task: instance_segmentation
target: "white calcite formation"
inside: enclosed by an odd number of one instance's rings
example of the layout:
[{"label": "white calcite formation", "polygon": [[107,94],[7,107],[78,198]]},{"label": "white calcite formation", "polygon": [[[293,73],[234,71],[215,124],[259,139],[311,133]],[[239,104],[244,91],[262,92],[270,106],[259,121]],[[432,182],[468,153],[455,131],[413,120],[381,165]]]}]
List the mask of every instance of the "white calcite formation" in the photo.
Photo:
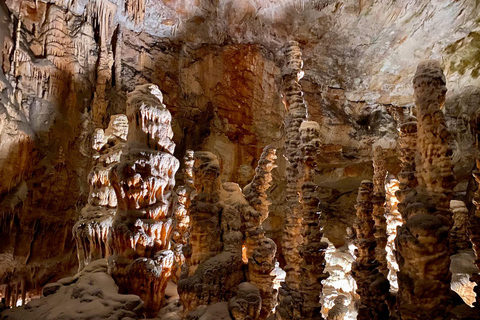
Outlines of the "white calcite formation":
[{"label": "white calcite formation", "polygon": [[117,204],[117,200],[114,189],[111,185],[109,175],[111,170],[120,160],[124,144],[126,140],[128,131],[128,121],[126,115],[115,115],[111,117],[109,126],[105,131],[99,128],[96,129],[93,136],[92,147],[94,150],[94,165],[89,175],[88,180],[90,187],[89,199],[87,204],[81,211],[79,220],[73,228],[73,233],[76,240],[79,265],[80,270],[89,263],[94,260],[108,257],[111,253],[108,240],[116,211]]},{"label": "white calcite formation", "polygon": [[163,103],[163,96],[157,86],[149,84],[137,87],[129,96],[127,103],[127,114],[129,125],[128,137],[119,163],[111,169],[110,180],[117,196],[118,206],[114,220],[109,244],[113,250],[109,260],[109,270],[122,291],[139,295],[145,303],[147,313],[156,314],[162,304],[165,287],[171,275],[175,256],[169,247],[174,224],[173,217],[173,208],[175,175],[180,163],[172,154],[175,146],[172,140],[171,115]]},{"label": "white calcite formation", "polygon": [[280,303],[277,309],[277,318],[282,319],[297,319],[301,318],[300,303],[302,298],[298,292],[300,284],[301,271],[300,266],[302,259],[299,251],[302,243],[302,209],[299,197],[300,186],[299,181],[299,162],[300,154],[299,149],[301,142],[299,129],[303,121],[307,120],[307,109],[299,81],[303,76],[303,64],[302,55],[298,43],[291,40],[283,49],[284,59],[284,65],[282,69],[282,86],[281,91],[283,98],[283,102],[288,113],[285,120],[285,154],[287,161],[286,175],[287,181],[285,196],[287,202],[284,232],[282,240],[282,250],[286,263],[285,269],[286,273],[286,278],[280,290]]},{"label": "white calcite formation", "polygon": [[385,186],[386,192],[386,209],[387,237],[386,254],[388,271],[388,279],[390,283],[390,290],[394,292],[398,291],[397,273],[399,269],[396,257],[395,239],[397,234],[397,227],[403,225],[403,220],[399,211],[398,210],[398,199],[395,192],[399,190],[399,182],[393,175],[389,175]]},{"label": "white calcite formation", "polygon": [[1,313],[0,319],[5,320],[39,319],[50,320],[72,320],[101,319],[115,320],[136,319],[142,317],[144,304],[138,296],[118,294],[118,288],[112,278],[107,272],[107,262],[104,258],[89,263],[82,271],[71,277],[62,279],[57,282],[50,283],[43,288],[42,298],[33,300],[23,307],[7,310]]},{"label": "white calcite formation", "polygon": [[449,233],[453,223],[450,205],[455,179],[452,171],[451,150],[448,144],[449,136],[441,109],[445,100],[446,87],[445,80],[440,64],[436,61],[426,61],[419,64],[413,81],[415,102],[417,108],[418,130],[418,140],[415,160],[418,184],[415,195],[408,199],[405,207],[399,207],[406,224],[398,228],[396,241],[397,257],[399,266],[398,279],[399,289],[397,299],[398,311],[402,319],[444,319],[451,308],[450,282],[451,278],[450,267]]}]

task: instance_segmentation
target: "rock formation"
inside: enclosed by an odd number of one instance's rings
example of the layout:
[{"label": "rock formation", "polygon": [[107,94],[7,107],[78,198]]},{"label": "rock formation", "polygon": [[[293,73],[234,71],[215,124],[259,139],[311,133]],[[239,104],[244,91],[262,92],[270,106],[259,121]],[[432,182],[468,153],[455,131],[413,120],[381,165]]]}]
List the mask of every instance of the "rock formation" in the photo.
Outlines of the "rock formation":
[{"label": "rock formation", "polygon": [[132,295],[123,295],[117,293],[118,289],[114,281],[107,272],[107,261],[104,259],[99,259],[88,264],[82,271],[71,277],[61,279],[57,282],[50,283],[43,288],[42,298],[32,301],[22,308],[18,308],[7,310],[1,313],[0,319],[5,320],[36,319],[56,319],[60,320],[81,319],[100,319],[119,320],[129,318],[137,319],[141,317],[144,305],[142,301],[138,296]]},{"label": "rock formation", "polygon": [[395,194],[399,202],[398,207],[399,212],[402,214],[403,222],[407,219],[407,214],[405,213],[406,207],[411,199],[410,199],[413,195],[418,182],[415,174],[416,170],[415,163],[415,157],[417,146],[417,119],[413,116],[407,116],[400,125],[400,137],[399,142],[400,152],[401,170],[398,176],[399,183],[399,187]]},{"label": "rock formation", "polygon": [[398,210],[398,199],[395,192],[399,190],[399,181],[394,176],[390,175],[389,176],[386,183],[386,217],[388,241],[386,246],[388,274],[388,279],[391,286],[391,291],[398,291],[397,273],[399,269],[395,254],[396,249],[395,246],[395,240],[397,233],[397,227],[403,225],[403,220],[399,211]]},{"label": "rock formation", "polygon": [[357,211],[357,219],[354,225],[356,233],[356,239],[354,242],[357,248],[355,252],[356,259],[352,266],[352,273],[357,284],[357,292],[360,297],[357,319],[361,320],[374,319],[388,319],[389,315],[389,311],[387,303],[389,299],[389,291],[390,285],[387,279],[379,270],[379,264],[376,258],[376,254],[375,223],[372,216],[373,209],[374,185],[371,181],[362,181],[358,193],[356,209]]},{"label": "rock formation", "polygon": [[455,181],[450,158],[451,152],[448,143],[449,134],[446,129],[444,117],[441,109],[445,100],[446,87],[443,73],[438,61],[426,61],[419,64],[413,81],[415,102],[417,108],[418,130],[418,141],[415,160],[418,184],[416,188],[417,195],[401,211],[406,221],[403,226],[399,227],[396,241],[397,257],[400,269],[398,276],[399,289],[397,298],[398,310],[402,319],[444,319],[448,314],[450,306],[450,284],[451,274],[449,270],[450,261],[449,246],[449,232],[453,224],[450,208],[450,202]]},{"label": "rock formation", "polygon": [[128,134],[128,118],[124,115],[116,115],[112,116],[108,127],[105,131],[99,128],[95,130],[93,138],[92,147],[95,151],[94,157],[94,165],[89,175],[89,180],[90,190],[88,202],[85,208],[82,209],[79,220],[74,226],[73,231],[77,244],[78,259],[80,271],[93,260],[109,257],[111,251],[108,240],[116,211],[117,203],[117,199],[113,188],[110,183],[109,175],[112,168],[120,161],[122,150]]},{"label": "rock formation", "polygon": [[127,103],[127,114],[129,125],[128,137],[119,163],[111,169],[110,182],[115,190],[118,202],[118,208],[114,220],[110,240],[112,253],[109,259],[109,271],[113,276],[121,291],[139,295],[145,303],[148,314],[155,314],[162,304],[165,288],[171,273],[174,260],[173,252],[169,250],[173,224],[173,188],[175,184],[175,174],[180,164],[172,154],[175,146],[172,140],[171,115],[163,103],[163,96],[156,85],[146,84],[137,87],[129,96]]},{"label": "rock formation", "polygon": [[178,290],[185,312],[192,311],[198,307],[211,305],[218,302],[227,301],[235,296],[238,285],[244,281],[242,254],[243,235],[241,231],[241,217],[240,212],[232,203],[238,200],[242,201],[243,197],[238,187],[229,185],[223,186],[219,180],[220,168],[218,161],[211,152],[195,152],[194,156],[193,177],[196,193],[189,208],[190,224],[189,238],[185,251],[185,263],[178,286]]},{"label": "rock formation", "polygon": [[373,185],[373,209],[372,214],[375,225],[375,232],[374,232],[376,243],[375,254],[375,258],[379,264],[378,267],[379,271],[386,277],[388,277],[388,273],[386,252],[385,248],[387,243],[387,233],[386,229],[387,227],[385,213],[385,179],[387,171],[386,169],[385,152],[381,146],[377,146],[374,150],[373,164],[374,168]]},{"label": "rock formation", "polygon": [[[476,255],[475,264],[480,270],[480,159],[477,159],[476,163],[477,167],[473,174],[475,178],[477,185],[477,190],[474,195],[473,202],[476,208],[474,212],[473,216],[469,217],[468,224],[468,231],[469,237]],[[476,301],[474,302],[474,306],[477,310],[480,310],[480,273],[472,275],[469,281],[475,282],[476,286],[474,290],[476,294]]]},{"label": "rock formation", "polygon": [[468,209],[463,201],[455,200],[450,200],[450,207],[453,217],[453,226],[450,232],[450,249],[451,255],[470,248],[470,242],[468,238],[467,232],[468,214]]},{"label": "rock formation", "polygon": [[300,201],[302,205],[302,233],[303,241],[300,251],[302,261],[300,266],[301,274],[299,291],[302,297],[302,302],[301,311],[302,319],[322,319],[320,299],[320,294],[322,291],[322,281],[328,277],[328,274],[324,273],[325,265],[325,252],[329,244],[322,241],[323,234],[321,224],[320,226],[319,198],[317,194],[317,186],[315,182],[315,172],[317,165],[317,154],[320,147],[319,132],[319,123],[311,121],[302,122],[299,130],[301,142],[300,146],[301,156],[299,163],[299,175],[302,179],[300,197]]},{"label": "rock formation", "polygon": [[253,215],[244,217],[245,225],[245,254],[248,259],[248,267],[247,280],[253,284],[260,290],[261,300],[261,311],[257,319],[263,320],[267,318],[275,307],[277,302],[277,293],[274,287],[274,283],[275,277],[272,273],[275,267],[275,263],[276,245],[274,241],[266,237],[262,224],[268,216],[268,208],[270,203],[267,199],[267,191],[273,178],[271,172],[276,167],[275,162],[277,158],[276,151],[272,146],[266,146],[263,151],[258,162],[255,175],[251,183],[245,187],[243,191],[246,199],[251,206],[256,211],[247,211]]},{"label": "rock formation", "polygon": [[302,241],[301,231],[302,227],[302,210],[298,194],[300,190],[299,179],[299,160],[300,156],[299,149],[301,143],[299,130],[302,122],[307,119],[307,108],[304,101],[302,90],[299,81],[303,76],[303,65],[302,54],[297,42],[291,41],[283,48],[284,56],[284,65],[282,71],[282,90],[283,102],[288,113],[285,120],[285,154],[287,161],[287,185],[285,193],[285,198],[287,202],[284,233],[282,241],[282,250],[286,263],[285,269],[286,273],[286,278],[280,290],[280,304],[277,310],[277,318],[282,319],[297,319],[300,315],[298,299],[302,299],[298,293],[301,275],[300,266],[302,259],[299,251]]}]

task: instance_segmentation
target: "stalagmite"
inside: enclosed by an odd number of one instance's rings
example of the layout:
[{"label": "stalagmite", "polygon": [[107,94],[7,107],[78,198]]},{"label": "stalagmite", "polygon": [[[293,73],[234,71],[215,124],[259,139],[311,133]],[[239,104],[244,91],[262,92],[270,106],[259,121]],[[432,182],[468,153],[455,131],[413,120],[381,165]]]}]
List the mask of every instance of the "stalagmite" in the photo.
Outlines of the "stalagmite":
[{"label": "stalagmite", "polygon": [[446,91],[445,80],[440,64],[436,61],[426,61],[419,64],[413,80],[415,103],[417,108],[418,130],[418,141],[415,160],[418,184],[416,192],[401,210],[402,215],[406,221],[404,225],[398,228],[398,235],[395,243],[397,248],[397,258],[400,270],[398,274],[399,289],[397,299],[399,314],[403,320],[411,319],[444,319],[448,316],[451,301],[450,288],[451,275],[450,270],[449,232],[453,224],[450,208],[450,202],[455,181],[450,158],[451,150],[448,144],[449,136],[442,111]]},{"label": "stalagmite", "polygon": [[[476,161],[477,169],[473,172],[477,185],[477,189],[474,196],[473,201],[474,206],[475,205],[476,209],[473,216],[469,217],[468,224],[468,232],[471,243],[476,257],[475,262],[476,266],[480,269],[480,157]],[[477,310],[480,310],[480,273],[478,273],[473,275],[469,280],[476,283],[474,290],[476,294],[476,299],[473,305]]]},{"label": "stalagmite", "polygon": [[374,150],[373,164],[374,168],[373,184],[374,184],[373,192],[374,192],[372,200],[373,202],[373,210],[372,214],[375,224],[375,230],[374,234],[376,242],[375,254],[375,258],[379,264],[378,267],[379,271],[386,277],[388,277],[388,273],[386,253],[387,236],[386,227],[387,229],[385,214],[385,185],[386,169],[385,152],[381,146],[377,146]]},{"label": "stalagmite", "polygon": [[155,314],[162,304],[165,288],[169,278],[174,260],[174,255],[170,248],[170,241],[173,225],[173,188],[175,184],[175,175],[180,163],[173,155],[175,145],[172,140],[171,115],[163,103],[163,96],[157,86],[149,84],[139,86],[129,95],[127,103],[127,114],[129,125],[129,132],[120,163],[112,168],[110,176],[111,183],[115,190],[118,202],[118,207],[112,228],[110,244],[113,250],[109,260],[109,271],[113,276],[121,291],[139,295],[145,303],[148,314]]},{"label": "stalagmite", "polygon": [[357,239],[354,242],[357,248],[355,253],[356,259],[352,266],[352,273],[357,284],[357,292],[360,296],[360,301],[357,319],[361,320],[374,319],[388,319],[389,315],[389,311],[387,303],[389,299],[389,289],[390,285],[387,279],[378,269],[379,264],[375,257],[376,241],[374,233],[374,221],[372,217],[373,207],[373,197],[374,183],[365,180],[361,183],[358,193],[356,209],[357,218],[354,225]]},{"label": "stalagmite", "polygon": [[276,150],[271,146],[266,146],[258,162],[255,175],[251,183],[244,188],[245,197],[255,211],[248,211],[252,214],[245,218],[245,238],[246,256],[248,259],[248,267],[247,280],[259,288],[261,297],[261,311],[258,319],[264,320],[268,317],[276,305],[277,293],[274,287],[274,282],[275,276],[271,274],[275,266],[276,243],[269,238],[265,237],[265,231],[262,226],[269,213],[268,209],[270,202],[268,201],[266,192],[270,186],[272,179],[271,171],[276,168],[275,161],[277,159]]},{"label": "stalagmite", "polygon": [[300,163],[299,173],[302,177],[301,194],[302,213],[303,217],[302,226],[302,231],[303,241],[300,251],[302,258],[301,267],[300,287],[299,291],[302,297],[302,302],[301,311],[302,319],[322,319],[320,299],[320,294],[322,291],[322,281],[329,276],[324,273],[325,265],[325,253],[328,247],[328,243],[322,242],[323,232],[320,224],[319,199],[317,195],[317,186],[315,183],[315,171],[317,164],[317,154],[320,147],[320,128],[318,122],[306,121],[301,124],[300,129],[301,140],[300,149],[302,153]]},{"label": "stalagmite", "polygon": [[186,312],[195,310],[198,306],[206,306],[223,301],[227,301],[235,296],[238,285],[244,281],[242,254],[243,235],[241,231],[241,213],[230,201],[243,198],[237,184],[237,190],[229,184],[222,186],[219,178],[220,174],[220,166],[216,156],[209,152],[194,152],[193,178],[196,192],[189,208],[190,226],[188,242],[184,251],[186,259],[178,286],[178,290],[181,302]]},{"label": "stalagmite", "polygon": [[406,207],[415,193],[415,189],[418,183],[415,173],[416,172],[415,159],[417,144],[417,119],[413,116],[407,116],[400,126],[400,137],[399,141],[400,151],[401,170],[398,176],[399,183],[399,187],[395,194],[399,202],[398,207],[399,212],[402,214],[403,222],[405,222],[407,216],[405,212]]},{"label": "stalagmite", "polygon": [[283,102],[288,113],[285,120],[285,154],[287,161],[287,184],[285,197],[287,202],[284,233],[282,240],[282,250],[286,263],[285,269],[286,273],[286,278],[280,290],[280,301],[276,315],[278,319],[297,319],[301,317],[299,301],[301,297],[298,292],[300,284],[300,266],[302,259],[299,251],[302,241],[301,231],[302,227],[302,210],[298,194],[300,190],[298,169],[300,138],[300,124],[307,119],[307,108],[304,101],[303,94],[299,81],[303,76],[303,65],[302,54],[297,42],[291,40],[283,50],[285,54],[285,63],[282,70],[282,89]]},{"label": "stalagmite", "polygon": [[116,210],[117,204],[117,199],[113,188],[110,183],[109,175],[111,170],[120,160],[122,154],[122,150],[127,137],[128,129],[128,118],[124,115],[112,115],[108,128],[105,131],[101,129],[96,130],[93,137],[94,161],[94,165],[89,175],[90,193],[87,205],[82,209],[79,220],[73,228],[73,232],[77,245],[77,251],[79,262],[79,270],[81,270],[92,261],[97,259],[109,257],[111,251],[109,247],[108,240]]},{"label": "stalagmite", "polygon": [[450,207],[453,215],[453,219],[454,223],[452,228],[450,232],[450,245],[451,255],[467,249],[470,247],[470,242],[468,238],[467,231],[468,214],[468,210],[463,201],[451,200],[450,203]]}]

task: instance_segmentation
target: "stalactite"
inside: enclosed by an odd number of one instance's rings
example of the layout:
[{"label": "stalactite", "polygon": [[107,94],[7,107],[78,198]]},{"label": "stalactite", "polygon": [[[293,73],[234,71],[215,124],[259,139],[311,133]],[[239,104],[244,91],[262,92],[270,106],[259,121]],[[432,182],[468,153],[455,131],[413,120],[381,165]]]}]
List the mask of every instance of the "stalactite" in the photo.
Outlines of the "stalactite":
[{"label": "stalactite", "polygon": [[374,186],[373,193],[373,210],[372,214],[375,224],[375,233],[374,233],[376,242],[375,257],[379,264],[378,267],[379,271],[386,277],[388,277],[388,272],[386,254],[387,235],[386,228],[387,228],[385,214],[385,179],[387,170],[386,169],[385,152],[381,146],[377,146],[374,150],[373,164],[374,168],[374,173],[373,180]]},{"label": "stalactite", "polygon": [[322,281],[328,277],[328,274],[324,273],[325,263],[325,253],[328,247],[328,243],[322,241],[323,234],[320,219],[319,205],[320,201],[317,195],[317,186],[315,182],[315,172],[317,165],[317,154],[320,147],[320,128],[318,123],[311,121],[304,121],[299,128],[301,139],[300,150],[302,152],[299,171],[303,182],[301,186],[300,200],[302,205],[302,231],[303,241],[300,251],[301,257],[303,258],[300,266],[301,271],[299,291],[303,300],[301,310],[302,319],[322,319],[320,299],[320,294],[322,291]]},{"label": "stalactite", "polygon": [[145,14],[146,4],[146,0],[125,0],[126,4],[125,6],[126,8],[126,12],[130,18],[134,21],[135,25],[139,25],[143,22]]},{"label": "stalactite", "polygon": [[263,320],[269,316],[276,305],[277,293],[274,289],[274,283],[275,275],[271,274],[275,266],[276,245],[274,241],[266,237],[262,224],[268,216],[270,201],[268,201],[266,192],[270,186],[272,179],[271,171],[275,168],[276,150],[271,146],[266,146],[258,162],[255,175],[251,183],[244,188],[245,197],[254,210],[248,212],[253,213],[243,219],[246,220],[245,240],[246,254],[248,258],[248,267],[247,280],[257,286],[260,290],[261,302],[261,311],[258,319]]},{"label": "stalactite", "polygon": [[94,150],[94,164],[89,176],[90,193],[87,205],[81,211],[79,220],[73,228],[73,234],[76,240],[77,246],[77,253],[80,271],[93,260],[109,257],[110,253],[108,241],[117,205],[117,199],[113,188],[110,183],[109,175],[112,168],[120,161],[122,150],[128,134],[128,121],[126,115],[112,115],[108,128],[105,131],[101,129],[96,129],[94,133],[92,147]]},{"label": "stalactite", "polygon": [[[471,243],[476,257],[475,262],[476,266],[480,269],[480,158],[477,158],[476,163],[477,167],[473,174],[477,184],[477,189],[474,196],[473,201],[474,206],[475,205],[476,209],[471,217],[469,217],[468,224],[468,232]],[[474,289],[476,295],[476,299],[473,305],[477,310],[480,310],[480,273],[472,275],[470,281],[477,283]]]},{"label": "stalactite", "polygon": [[280,301],[276,315],[278,319],[297,319],[301,317],[298,300],[301,298],[298,292],[300,284],[300,266],[302,258],[299,251],[302,241],[301,231],[302,227],[302,210],[298,194],[300,190],[298,169],[300,137],[300,125],[307,117],[307,108],[304,101],[301,87],[299,81],[303,76],[302,66],[303,68],[302,54],[297,42],[291,40],[283,50],[285,57],[285,61],[282,71],[282,90],[283,102],[288,113],[285,120],[285,154],[287,161],[287,184],[285,197],[287,202],[284,233],[282,240],[282,250],[286,263],[285,269],[286,273],[286,278],[280,290]]},{"label": "stalactite", "polygon": [[386,278],[378,269],[379,264],[375,257],[376,241],[374,233],[375,229],[374,227],[375,223],[372,217],[373,207],[373,199],[374,183],[364,180],[359,188],[357,199],[356,212],[357,218],[354,225],[357,239],[354,242],[357,248],[355,252],[356,259],[352,266],[352,272],[357,284],[357,292],[360,296],[360,301],[357,319],[361,320],[374,319],[388,319],[389,315],[389,311],[387,303],[390,299],[389,294],[389,290],[390,284]]},{"label": "stalactite", "polygon": [[127,103],[127,115],[129,126],[127,140],[119,164],[113,167],[110,174],[110,180],[118,199],[118,207],[113,224],[110,243],[113,252],[109,260],[109,271],[113,276],[121,291],[139,295],[145,303],[147,313],[153,315],[157,313],[163,302],[165,288],[170,277],[175,256],[170,249],[170,243],[173,226],[173,188],[175,184],[175,175],[180,163],[173,155],[175,145],[172,140],[171,115],[163,103],[163,96],[157,86],[149,84],[139,86],[129,95]]},{"label": "stalactite", "polygon": [[406,207],[402,207],[401,212],[406,221],[404,225],[398,228],[398,235],[395,243],[397,248],[397,258],[399,265],[398,279],[399,287],[397,299],[399,315],[403,319],[445,319],[449,312],[451,299],[450,292],[451,274],[449,268],[450,263],[449,240],[449,231],[453,224],[450,209],[450,202],[455,181],[450,158],[451,150],[448,145],[449,136],[442,111],[446,91],[445,80],[440,64],[436,61],[426,61],[419,64],[413,80],[415,103],[417,108],[418,128],[418,141],[415,160],[418,184],[415,197],[406,202]]}]

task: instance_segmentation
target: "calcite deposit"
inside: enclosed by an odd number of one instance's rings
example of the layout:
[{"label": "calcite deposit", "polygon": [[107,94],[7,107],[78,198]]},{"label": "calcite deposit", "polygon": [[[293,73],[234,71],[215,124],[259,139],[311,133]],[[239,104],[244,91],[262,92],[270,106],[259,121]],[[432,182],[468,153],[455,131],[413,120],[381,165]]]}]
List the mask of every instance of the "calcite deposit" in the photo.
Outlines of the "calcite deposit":
[{"label": "calcite deposit", "polygon": [[[364,313],[366,292],[376,292],[366,297],[372,310],[394,301],[377,292],[372,277],[388,272],[392,290],[396,289],[394,271],[399,271],[398,318],[461,318],[478,311],[463,303],[450,287],[469,303],[474,299],[468,274],[476,274],[460,256],[478,249],[478,226],[474,212],[476,186],[471,176],[479,145],[480,65],[480,6],[476,0],[382,0],[219,0],[5,0],[0,3],[0,294],[0,309],[26,305],[17,309],[21,318],[29,304],[40,313],[26,313],[37,319],[57,318],[63,310],[65,318],[94,318],[231,319],[299,319],[318,318],[320,306],[325,317],[354,320],[356,303]],[[375,242],[374,251],[360,252],[356,267],[361,303],[350,273],[349,241],[355,238],[357,189],[363,180],[373,181],[368,239]],[[46,285],[94,267],[105,257],[113,279],[103,282],[89,276],[58,291],[53,309],[45,305],[53,298],[37,299]],[[427,59],[439,60],[449,89],[442,104],[443,85],[433,85],[440,77],[437,69],[423,64],[412,89],[411,81],[418,63]],[[323,241],[332,243],[328,250],[349,263],[330,261],[332,277],[323,280]],[[115,285],[138,301],[144,299],[145,311],[131,309],[127,298],[107,299]],[[358,267],[367,262],[377,270],[367,278]],[[385,221],[382,214],[383,184],[387,183]],[[195,161],[205,164],[205,173],[194,167]],[[448,272],[448,255],[457,265],[450,264],[452,281]],[[128,140],[121,132],[129,121]],[[316,133],[307,143],[308,128]],[[180,172],[177,160],[186,157]],[[165,97],[151,87],[147,83],[155,84]],[[453,185],[451,170],[459,183]],[[79,299],[68,296],[75,291]],[[13,317],[14,310],[3,311]]]},{"label": "calcite deposit", "polygon": [[282,241],[282,251],[286,264],[285,269],[287,275],[280,291],[280,303],[277,314],[280,319],[296,319],[301,316],[300,305],[301,297],[299,291],[301,273],[300,266],[302,259],[299,250],[302,243],[302,210],[299,197],[300,186],[299,159],[301,155],[299,148],[301,143],[300,130],[301,123],[307,119],[307,109],[299,80],[303,77],[304,73],[302,69],[303,65],[302,54],[297,42],[291,40],[283,49],[284,63],[282,70],[282,86],[281,93],[287,114],[285,121],[285,155],[287,162],[286,175],[287,183],[285,197],[287,204],[285,216],[285,224]]},{"label": "calcite deposit", "polygon": [[446,85],[442,69],[438,61],[424,61],[419,64],[413,81],[415,102],[417,108],[418,130],[418,140],[415,150],[416,175],[418,182],[416,189],[416,194],[401,211],[406,223],[399,228],[396,240],[397,258],[399,265],[398,279],[399,289],[397,298],[398,310],[402,319],[443,319],[448,313],[451,307],[450,281],[451,275],[449,268],[450,263],[449,234],[453,221],[450,209],[450,202],[455,181],[450,158],[451,150],[448,143],[449,136],[441,109],[445,101]]},{"label": "calcite deposit", "polygon": [[114,115],[111,119],[108,127],[105,131],[99,128],[95,130],[92,143],[92,147],[95,151],[94,156],[94,165],[89,175],[89,180],[90,190],[88,202],[85,208],[82,209],[79,220],[73,228],[73,233],[76,239],[79,265],[80,270],[94,260],[108,257],[111,253],[108,240],[116,211],[117,203],[115,192],[110,182],[110,171],[120,160],[124,144],[126,140],[128,131],[128,121],[126,115]]},{"label": "calcite deposit", "polygon": [[172,272],[175,254],[170,250],[173,225],[173,190],[175,183],[175,175],[180,163],[172,154],[175,146],[172,140],[171,115],[163,103],[163,96],[157,86],[150,84],[139,86],[130,94],[127,103],[127,115],[129,126],[127,139],[119,163],[112,168],[110,174],[110,182],[116,193],[118,205],[109,240],[112,252],[109,258],[109,271],[113,276],[121,291],[139,295],[144,300],[147,311],[152,314],[158,311],[162,304],[165,289]]},{"label": "calcite deposit", "polygon": [[[480,159],[477,159],[476,164],[476,168],[473,173],[478,188],[475,193],[473,200],[473,204],[475,205],[475,210],[473,215],[469,217],[468,226],[469,237],[473,247],[476,257],[475,262],[476,266],[480,269]],[[475,308],[478,310],[480,309],[480,273],[472,275],[470,280],[476,283],[474,290],[476,294],[476,300],[474,303]]]},{"label": "calcite deposit", "polygon": [[357,211],[357,219],[354,225],[356,233],[356,239],[354,243],[357,249],[355,250],[356,259],[352,266],[352,273],[357,284],[357,292],[360,297],[357,320],[366,319],[387,319],[390,313],[388,306],[390,285],[384,274],[380,272],[379,263],[376,259],[376,251],[375,222],[372,215],[374,205],[372,199],[374,196],[374,184],[370,181],[362,181],[358,192],[356,209]]}]

